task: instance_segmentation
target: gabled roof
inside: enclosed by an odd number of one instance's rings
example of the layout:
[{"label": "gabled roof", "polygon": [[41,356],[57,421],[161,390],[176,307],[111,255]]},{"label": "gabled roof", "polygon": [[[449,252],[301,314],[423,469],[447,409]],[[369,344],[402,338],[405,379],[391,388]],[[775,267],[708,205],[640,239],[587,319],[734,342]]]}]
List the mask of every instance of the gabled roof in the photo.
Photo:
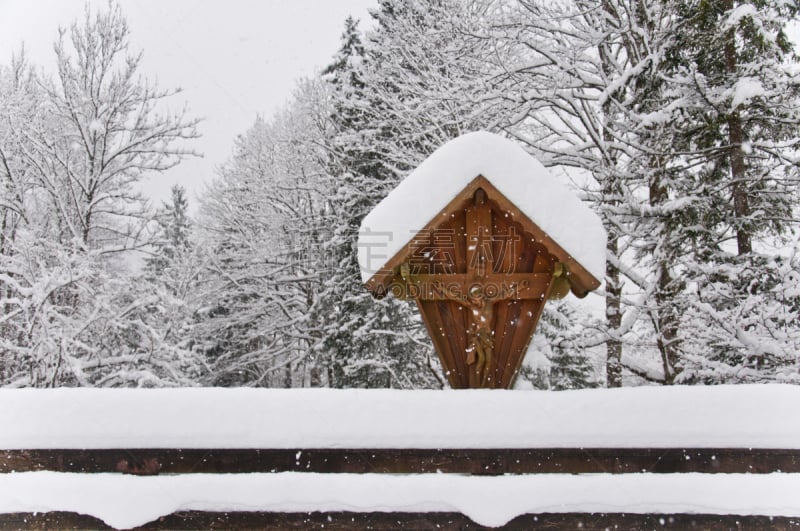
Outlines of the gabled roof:
[{"label": "gabled roof", "polygon": [[358,255],[362,279],[366,283],[397,260],[417,233],[435,224],[436,218],[480,175],[517,207],[518,211],[555,243],[568,262],[585,277],[584,288],[596,288],[605,273],[606,233],[598,216],[591,210],[569,189],[550,174],[543,165],[511,140],[486,132],[474,132],[459,137],[443,145],[410,174],[364,218],[359,234]]}]

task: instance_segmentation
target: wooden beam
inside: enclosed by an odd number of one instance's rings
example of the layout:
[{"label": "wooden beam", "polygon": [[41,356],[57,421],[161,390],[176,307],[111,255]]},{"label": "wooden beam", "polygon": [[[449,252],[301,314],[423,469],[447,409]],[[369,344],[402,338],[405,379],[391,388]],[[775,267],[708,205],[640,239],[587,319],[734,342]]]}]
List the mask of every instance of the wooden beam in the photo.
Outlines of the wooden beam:
[{"label": "wooden beam", "polygon": [[0,451],[0,473],[48,470],[61,472],[155,474],[281,472],[289,471],[328,473],[448,473],[470,474],[593,473],[685,473],[689,472],[712,473],[800,473],[800,449],[718,449],[600,448],[590,449],[551,449],[192,449],[10,450]]},{"label": "wooden beam", "polygon": [[545,300],[553,276],[548,273],[488,273],[478,281],[472,273],[465,274],[427,274],[413,275],[407,280],[404,288],[406,297],[423,300],[442,300],[467,301],[472,290],[481,289],[483,298],[490,301],[497,301],[509,299]]},{"label": "wooden beam", "polygon": [[467,274],[476,279],[485,277],[494,270],[494,258],[491,251],[493,233],[491,209],[486,197],[486,193],[482,188],[478,188],[473,194],[473,203],[466,208],[466,233],[467,255]]},{"label": "wooden beam", "polygon": [[[146,530],[188,530],[203,529],[214,530],[247,529],[271,530],[300,529],[350,530],[355,529],[390,530],[401,529],[426,530],[489,530],[459,513],[318,512],[302,513],[241,512],[217,512],[185,511],[162,517],[137,529]],[[668,514],[593,513],[543,513],[518,516],[500,528],[506,530],[570,530],[581,529],[591,531],[614,529],[631,531],[644,529],[675,530],[698,529],[709,531],[725,531],[736,529],[795,531],[800,525],[800,518],[749,515]],[[31,530],[112,529],[101,521],[90,516],[66,512],[22,513],[0,514],[0,529],[27,529]]]}]

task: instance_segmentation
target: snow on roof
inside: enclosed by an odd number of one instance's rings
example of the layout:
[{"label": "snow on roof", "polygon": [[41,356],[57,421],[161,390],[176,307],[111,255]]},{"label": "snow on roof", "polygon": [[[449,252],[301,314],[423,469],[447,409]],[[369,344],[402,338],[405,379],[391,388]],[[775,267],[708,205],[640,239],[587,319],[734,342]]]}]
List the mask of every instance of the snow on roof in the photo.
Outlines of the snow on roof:
[{"label": "snow on roof", "polygon": [[395,255],[475,178],[480,175],[488,180],[529,218],[598,280],[604,277],[606,249],[606,233],[598,216],[577,198],[574,193],[550,174],[541,163],[526,152],[515,142],[489,132],[473,132],[454,139],[440,147],[406,178],[364,218],[359,235],[358,255],[363,282],[367,281]]}]

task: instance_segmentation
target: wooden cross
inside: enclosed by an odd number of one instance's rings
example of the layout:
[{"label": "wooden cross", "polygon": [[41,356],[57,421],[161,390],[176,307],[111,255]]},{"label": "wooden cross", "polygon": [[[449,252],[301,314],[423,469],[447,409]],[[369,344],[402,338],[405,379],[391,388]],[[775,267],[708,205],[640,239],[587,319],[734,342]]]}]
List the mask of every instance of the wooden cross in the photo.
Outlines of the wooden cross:
[{"label": "wooden cross", "polygon": [[[400,272],[402,293],[394,293],[404,298],[412,298],[421,301],[454,301],[470,310],[467,334],[466,362],[469,367],[469,387],[497,387],[491,378],[495,371],[494,360],[495,338],[495,306],[499,301],[516,300],[538,300],[542,302],[553,295],[564,296],[569,289],[565,267],[547,252],[536,259],[545,261],[543,272],[523,273],[504,273],[495,271],[504,264],[496,262],[490,247],[495,236],[492,225],[492,212],[484,190],[480,187],[474,193],[471,203],[465,209],[466,220],[465,233],[467,248],[466,273],[417,274],[413,263],[406,262],[401,265]],[[502,261],[505,257],[496,257]]]}]

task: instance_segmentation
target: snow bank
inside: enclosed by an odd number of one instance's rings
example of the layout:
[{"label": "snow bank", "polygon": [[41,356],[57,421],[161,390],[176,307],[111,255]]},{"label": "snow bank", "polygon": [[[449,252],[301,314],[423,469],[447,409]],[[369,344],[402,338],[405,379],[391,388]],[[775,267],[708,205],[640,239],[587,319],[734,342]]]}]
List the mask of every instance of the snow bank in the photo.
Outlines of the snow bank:
[{"label": "snow bank", "polygon": [[362,277],[365,282],[410,241],[416,232],[420,231],[476,177],[482,175],[597,279],[602,279],[605,271],[606,233],[599,218],[565,186],[557,180],[535,159],[514,142],[488,132],[476,132],[461,136],[443,145],[410,174],[363,219],[359,236],[359,261]]},{"label": "snow bank", "polygon": [[800,448],[800,385],[743,385],[707,387],[649,387],[558,392],[485,390],[431,391],[296,389],[174,389],[142,390],[110,389],[0,390],[0,449],[181,448],[415,448],[681,447]]},{"label": "snow bank", "polygon": [[265,474],[190,475],[138,477],[109,474],[79,474],[43,472],[0,475],[0,513],[66,511],[92,515],[117,528],[136,527],[176,511],[265,511],[298,512],[326,511],[379,512],[461,512],[479,524],[499,527],[519,515],[528,513],[619,512],[642,514],[748,514],[770,516],[800,516],[800,474],[653,474],[593,475],[465,476],[441,474],[404,475],[283,473]]}]

